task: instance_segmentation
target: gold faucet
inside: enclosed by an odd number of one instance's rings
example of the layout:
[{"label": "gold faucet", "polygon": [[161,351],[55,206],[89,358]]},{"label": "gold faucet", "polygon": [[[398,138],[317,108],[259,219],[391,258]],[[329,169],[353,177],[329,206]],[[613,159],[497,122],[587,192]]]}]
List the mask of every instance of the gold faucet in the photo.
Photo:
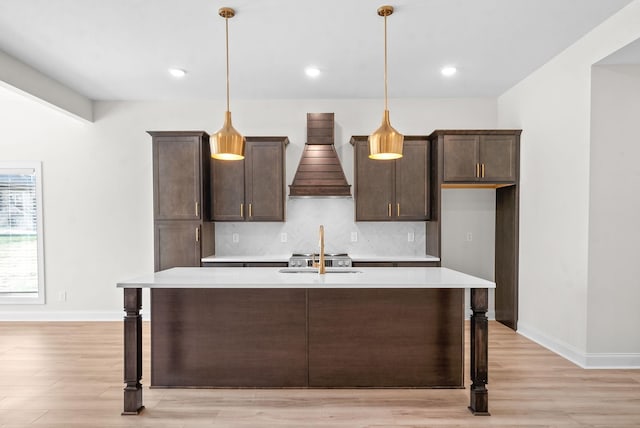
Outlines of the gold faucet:
[{"label": "gold faucet", "polygon": [[319,232],[320,241],[319,262],[317,263],[313,263],[313,267],[317,267],[319,269],[318,272],[320,274],[325,274],[326,272],[325,262],[324,237],[324,229],[323,225],[320,225]]}]

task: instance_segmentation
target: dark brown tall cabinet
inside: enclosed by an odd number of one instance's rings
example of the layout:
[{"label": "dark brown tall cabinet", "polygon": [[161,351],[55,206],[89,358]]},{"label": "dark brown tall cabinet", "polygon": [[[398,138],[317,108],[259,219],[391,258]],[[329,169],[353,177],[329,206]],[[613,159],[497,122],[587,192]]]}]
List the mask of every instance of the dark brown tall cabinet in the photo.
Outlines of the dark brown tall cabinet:
[{"label": "dark brown tall cabinet", "polygon": [[211,204],[212,218],[215,221],[285,221],[285,147],[288,142],[288,137],[246,137],[245,159],[240,161],[228,161],[212,160],[211,184],[212,192]]},{"label": "dark brown tall cabinet", "polygon": [[[496,320],[513,329],[517,329],[518,308],[519,176],[520,155],[519,151],[521,130],[437,130],[430,134],[432,163],[432,219],[427,224],[427,253],[436,256],[441,256],[441,188],[494,188],[496,192],[495,256],[495,302]],[[441,261],[446,265],[446,260]]]},{"label": "dark brown tall cabinet", "polygon": [[429,142],[426,137],[410,136],[405,136],[402,158],[395,160],[373,160],[368,158],[368,144],[366,136],[355,136],[350,140],[355,150],[354,162],[355,178],[355,221],[421,221],[428,220],[430,216],[429,205]]},{"label": "dark brown tall cabinet", "polygon": [[214,227],[210,219],[210,192],[209,188],[210,176],[210,158],[209,137],[204,131],[179,131],[163,132],[149,131],[152,138],[153,166],[154,236],[154,270],[158,271],[178,266],[200,266],[200,258],[214,253]]}]

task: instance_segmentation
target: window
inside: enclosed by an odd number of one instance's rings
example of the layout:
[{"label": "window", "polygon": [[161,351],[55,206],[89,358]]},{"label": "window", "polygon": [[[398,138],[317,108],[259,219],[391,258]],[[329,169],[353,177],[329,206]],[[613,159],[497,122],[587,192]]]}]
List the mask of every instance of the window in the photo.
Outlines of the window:
[{"label": "window", "polygon": [[42,211],[41,166],[40,162],[0,162],[0,303],[44,303],[44,270],[42,228]]}]

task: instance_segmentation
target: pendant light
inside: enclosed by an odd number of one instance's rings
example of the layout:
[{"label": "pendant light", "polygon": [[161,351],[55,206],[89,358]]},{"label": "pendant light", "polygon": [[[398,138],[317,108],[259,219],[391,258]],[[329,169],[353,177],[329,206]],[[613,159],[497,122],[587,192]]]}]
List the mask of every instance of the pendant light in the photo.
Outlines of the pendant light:
[{"label": "pendant light", "polygon": [[385,5],[378,8],[377,11],[378,15],[384,17],[384,95],[385,109],[381,126],[373,133],[368,137],[369,147],[369,158],[377,160],[382,160],[397,159],[403,157],[402,153],[404,136],[392,127],[390,123],[387,96],[387,17],[392,14],[394,10],[392,6]]},{"label": "pendant light", "polygon": [[232,127],[231,114],[229,107],[229,53],[228,20],[236,15],[233,8],[224,7],[219,9],[219,15],[225,19],[226,33],[226,109],[223,127],[212,136],[211,155],[212,158],[222,160],[239,160],[244,159],[245,138],[239,132]]}]

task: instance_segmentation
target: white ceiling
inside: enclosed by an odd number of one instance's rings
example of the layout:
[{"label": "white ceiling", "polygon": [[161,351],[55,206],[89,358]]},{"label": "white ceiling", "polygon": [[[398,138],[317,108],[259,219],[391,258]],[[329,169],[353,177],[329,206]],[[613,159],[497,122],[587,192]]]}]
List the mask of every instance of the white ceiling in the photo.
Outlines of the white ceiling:
[{"label": "white ceiling", "polygon": [[[220,6],[236,8],[237,16],[230,20],[231,98],[255,99],[326,98],[383,98],[383,19],[375,13],[384,0],[228,0],[0,0],[0,49],[92,99],[146,100],[159,99],[202,99],[223,98],[225,93],[224,20],[216,14]],[[389,97],[436,97],[497,96],[532,72],[632,0],[393,0],[396,11],[388,20],[389,54]],[[446,64],[456,65],[459,71],[454,78],[444,79],[438,71]],[[305,76],[303,68],[312,64],[322,69],[322,75],[313,81]],[[189,73],[183,80],[176,80],[166,72],[171,66],[186,69]]]}]

